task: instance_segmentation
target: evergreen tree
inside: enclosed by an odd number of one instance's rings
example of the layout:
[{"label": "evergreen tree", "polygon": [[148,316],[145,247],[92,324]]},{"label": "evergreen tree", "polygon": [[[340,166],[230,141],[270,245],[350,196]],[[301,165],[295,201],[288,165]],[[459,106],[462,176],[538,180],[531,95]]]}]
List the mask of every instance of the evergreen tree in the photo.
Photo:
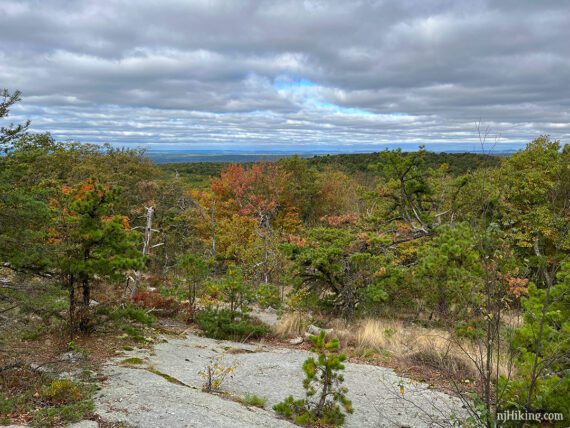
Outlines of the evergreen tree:
[{"label": "evergreen tree", "polygon": [[344,363],[346,355],[338,353],[339,345],[338,338],[327,342],[325,332],[321,331],[318,336],[311,336],[312,350],[318,356],[308,358],[303,365],[304,376],[303,385],[306,392],[306,398],[296,400],[291,396],[287,397],[284,401],[274,406],[274,410],[280,415],[293,420],[296,424],[306,426],[338,426],[343,425],[345,418],[343,410],[349,413],[353,412],[352,403],[346,396],[348,389],[342,386],[344,378],[341,372],[345,369]]},{"label": "evergreen tree", "polygon": [[[12,143],[21,137],[25,134],[30,123],[29,121],[24,123],[15,125],[12,123],[7,126],[0,126],[0,151],[8,152],[12,147]],[[19,91],[10,92],[6,89],[0,90],[0,119],[7,117],[12,106],[21,100],[21,92]]]},{"label": "evergreen tree", "polygon": [[[92,280],[96,278],[118,279],[127,269],[142,269],[145,261],[137,247],[139,240],[138,233],[131,230],[127,218],[119,215],[113,215],[113,202],[118,192],[93,180],[89,180],[75,189],[65,186],[62,191],[63,195],[63,206],[60,211],[56,226],[50,230],[50,243],[54,245],[57,257],[54,264],[67,280],[70,303],[70,319],[72,331],[74,327],[75,305],[75,292],[77,284],[82,288],[82,308],[88,307],[91,299]],[[84,324],[79,326],[85,328]]]},{"label": "evergreen tree", "polygon": [[429,310],[438,314],[441,319],[454,320],[465,319],[473,315],[473,311],[480,303],[479,297],[482,285],[483,271],[481,261],[472,232],[466,223],[453,226],[443,226],[438,229],[438,234],[432,241],[419,251],[417,265],[414,272],[414,280],[419,294],[424,300]]}]

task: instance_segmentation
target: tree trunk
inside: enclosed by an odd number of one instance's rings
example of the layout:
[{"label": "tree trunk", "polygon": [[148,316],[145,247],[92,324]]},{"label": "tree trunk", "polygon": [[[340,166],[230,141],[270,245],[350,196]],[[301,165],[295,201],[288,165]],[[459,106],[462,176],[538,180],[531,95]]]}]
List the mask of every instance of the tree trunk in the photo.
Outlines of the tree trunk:
[{"label": "tree trunk", "polygon": [[75,278],[73,274],[70,274],[68,279],[69,299],[69,320],[70,340],[72,340],[75,329]]},{"label": "tree trunk", "polygon": [[[90,296],[91,298],[90,288],[89,277],[87,273],[83,273],[81,276],[82,285],[83,293],[83,306],[88,307],[90,303]],[[90,258],[90,249],[88,248],[84,250],[84,262],[87,263],[87,262]]]},{"label": "tree trunk", "polygon": [[89,279],[85,276],[82,280],[83,300],[83,304],[86,308],[90,305],[91,297],[91,293]]}]

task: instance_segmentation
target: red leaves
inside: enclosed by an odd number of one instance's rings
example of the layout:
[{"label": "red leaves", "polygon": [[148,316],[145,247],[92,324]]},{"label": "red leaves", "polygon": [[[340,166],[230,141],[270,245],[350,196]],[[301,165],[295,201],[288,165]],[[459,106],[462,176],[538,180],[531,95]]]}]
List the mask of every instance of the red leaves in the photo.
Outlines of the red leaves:
[{"label": "red leaves", "polygon": [[290,234],[288,237],[288,242],[299,247],[305,247],[306,245],[306,239],[296,235]]},{"label": "red leaves", "polygon": [[516,277],[509,274],[500,275],[500,278],[507,288],[509,294],[518,298],[528,295],[528,286],[529,280],[526,278]]},{"label": "red leaves", "polygon": [[231,202],[240,215],[261,217],[274,214],[280,206],[289,174],[284,171],[279,165],[272,163],[257,163],[248,168],[238,164],[231,165],[222,172],[219,178],[215,179],[212,184],[212,190],[221,200]]},{"label": "red leaves", "polygon": [[173,314],[179,311],[181,305],[172,297],[163,297],[160,293],[151,291],[138,291],[130,300],[138,306],[147,309],[156,309],[168,314]]},{"label": "red leaves", "polygon": [[352,225],[356,223],[359,217],[355,214],[346,214],[344,215],[327,215],[320,218],[320,220],[328,224],[328,225],[337,227],[347,225]]}]

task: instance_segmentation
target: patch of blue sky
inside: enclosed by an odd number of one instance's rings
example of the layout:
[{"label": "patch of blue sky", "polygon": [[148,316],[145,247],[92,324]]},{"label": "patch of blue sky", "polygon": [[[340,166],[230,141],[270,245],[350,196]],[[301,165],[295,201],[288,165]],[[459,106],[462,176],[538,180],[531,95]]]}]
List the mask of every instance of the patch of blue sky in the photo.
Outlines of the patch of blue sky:
[{"label": "patch of blue sky", "polygon": [[299,88],[309,88],[319,86],[310,80],[302,78],[297,79],[288,77],[279,77],[274,80],[273,87],[278,90],[293,90]]},{"label": "patch of blue sky", "polygon": [[408,114],[400,112],[379,115],[358,107],[353,107],[341,106],[328,101],[323,101],[319,94],[322,87],[318,84],[308,79],[302,78],[296,78],[289,76],[278,76],[273,83],[273,87],[282,94],[288,97],[295,102],[307,108],[317,110],[323,113],[365,117],[368,119],[375,117],[382,117],[386,118],[403,117],[409,116]]},{"label": "patch of blue sky", "polygon": [[326,110],[334,113],[354,115],[363,115],[370,116],[374,114],[361,108],[349,107],[345,107],[329,102],[319,101],[314,99],[312,103],[317,108]]}]

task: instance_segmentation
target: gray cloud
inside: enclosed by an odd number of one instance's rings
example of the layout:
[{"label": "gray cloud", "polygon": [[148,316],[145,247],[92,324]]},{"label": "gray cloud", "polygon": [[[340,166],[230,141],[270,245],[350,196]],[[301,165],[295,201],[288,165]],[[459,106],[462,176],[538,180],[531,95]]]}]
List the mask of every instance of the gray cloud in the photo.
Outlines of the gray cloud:
[{"label": "gray cloud", "polygon": [[58,138],[95,142],[232,147],[333,145],[360,146],[391,142],[475,142],[474,122],[482,119],[505,142],[525,142],[545,132],[566,142],[570,136],[570,7],[566,1],[535,2],[530,0],[474,1],[345,1],[304,0],[266,1],[180,0],[148,1],[104,0],[93,2],[48,0],[4,1],[0,5],[0,87],[23,90],[24,102],[13,111],[14,119],[30,117],[36,130],[50,130]]}]

